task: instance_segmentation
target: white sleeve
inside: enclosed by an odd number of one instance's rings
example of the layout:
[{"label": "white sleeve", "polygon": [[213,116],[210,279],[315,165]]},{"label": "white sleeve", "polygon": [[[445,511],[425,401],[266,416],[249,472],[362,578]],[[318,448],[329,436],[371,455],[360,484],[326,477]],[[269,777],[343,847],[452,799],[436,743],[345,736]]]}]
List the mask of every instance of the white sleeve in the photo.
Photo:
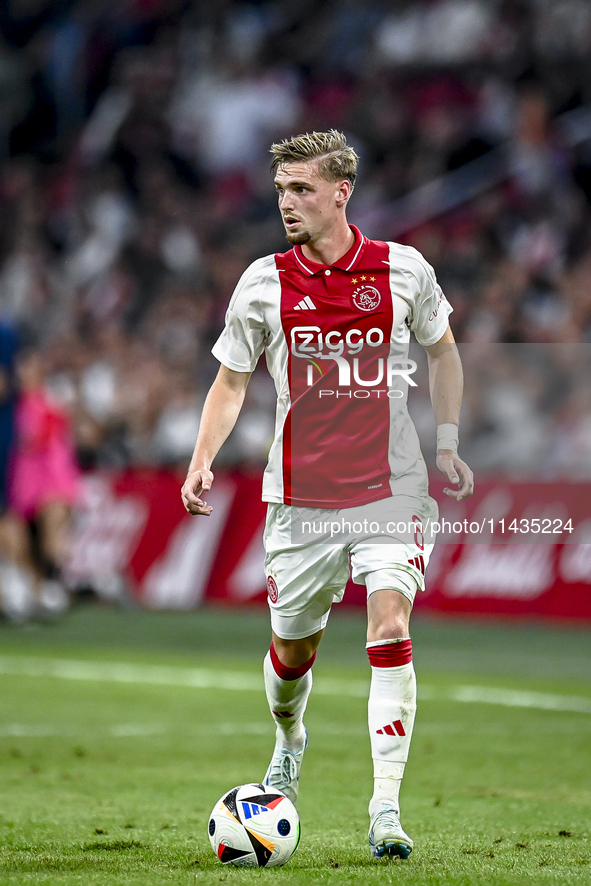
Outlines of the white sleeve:
[{"label": "white sleeve", "polygon": [[260,301],[260,287],[264,285],[264,277],[261,273],[262,258],[248,267],[240,279],[232,296],[225,320],[225,327],[212,349],[213,355],[225,366],[237,372],[253,372],[263,350],[268,333]]},{"label": "white sleeve", "polygon": [[433,269],[420,255],[420,272],[417,276],[419,288],[412,310],[412,316],[410,320],[410,327],[418,342],[425,347],[436,343],[444,334],[448,325],[448,318],[453,309],[445,296],[436,280]]}]

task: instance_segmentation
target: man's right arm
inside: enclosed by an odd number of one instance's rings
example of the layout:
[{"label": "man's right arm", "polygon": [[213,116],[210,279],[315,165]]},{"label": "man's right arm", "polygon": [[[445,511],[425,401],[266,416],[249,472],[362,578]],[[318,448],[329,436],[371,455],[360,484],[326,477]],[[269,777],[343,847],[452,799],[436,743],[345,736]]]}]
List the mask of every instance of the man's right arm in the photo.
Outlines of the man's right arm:
[{"label": "man's right arm", "polygon": [[213,481],[213,474],[210,469],[213,461],[219,450],[230,434],[235,424],[242,406],[251,373],[234,371],[222,364],[217,376],[206,398],[201,418],[198,436],[186,479],[181,491],[182,501],[188,513],[194,515],[209,515],[213,509],[200,497],[210,489]]}]

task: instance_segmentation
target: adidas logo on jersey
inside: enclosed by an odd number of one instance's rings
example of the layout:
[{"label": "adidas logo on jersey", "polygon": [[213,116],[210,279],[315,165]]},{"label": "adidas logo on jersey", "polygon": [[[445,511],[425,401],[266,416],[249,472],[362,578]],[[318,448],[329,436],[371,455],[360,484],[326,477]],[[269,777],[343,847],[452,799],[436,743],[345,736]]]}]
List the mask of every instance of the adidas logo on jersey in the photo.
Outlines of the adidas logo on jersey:
[{"label": "adidas logo on jersey", "polygon": [[316,310],[316,306],[308,295],[306,295],[305,298],[300,301],[294,308],[294,310]]}]

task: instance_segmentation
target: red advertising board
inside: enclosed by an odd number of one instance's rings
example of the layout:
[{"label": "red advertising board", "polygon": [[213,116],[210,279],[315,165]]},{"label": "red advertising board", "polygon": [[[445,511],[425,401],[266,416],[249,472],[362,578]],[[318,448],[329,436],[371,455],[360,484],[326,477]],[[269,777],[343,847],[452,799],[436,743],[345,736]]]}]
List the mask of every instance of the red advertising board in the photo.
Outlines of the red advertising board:
[{"label": "red advertising board", "polygon": [[[68,570],[71,583],[91,584],[107,597],[115,596],[123,578],[138,602],[150,608],[193,609],[206,600],[230,606],[265,602],[262,536],[266,505],[260,501],[260,474],[218,473],[208,499],[215,509],[209,518],[188,517],[179,500],[181,478],[167,471],[137,470],[127,472],[98,472],[86,476],[86,497],[79,511]],[[521,483],[491,480],[479,483],[473,497],[459,504],[443,496],[441,482],[433,481],[430,491],[440,504],[440,535],[427,570],[427,590],[417,597],[415,608],[431,612],[512,615],[591,620],[591,483],[576,486],[563,483]],[[349,583],[343,605],[364,606],[364,588]]]}]

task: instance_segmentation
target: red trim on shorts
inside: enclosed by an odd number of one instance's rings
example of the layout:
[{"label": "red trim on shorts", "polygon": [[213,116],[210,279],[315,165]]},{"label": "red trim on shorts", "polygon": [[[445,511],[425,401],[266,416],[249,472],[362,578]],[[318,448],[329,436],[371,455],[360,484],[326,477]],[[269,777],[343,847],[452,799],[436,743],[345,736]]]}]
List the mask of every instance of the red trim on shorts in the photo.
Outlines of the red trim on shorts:
[{"label": "red trim on shorts", "polygon": [[316,656],[316,651],[308,661],[297,667],[288,667],[282,664],[278,657],[273,645],[271,643],[270,650],[271,661],[276,674],[282,679],[288,681],[293,681],[298,679],[304,675],[313,666]]},{"label": "red trim on shorts", "polygon": [[389,668],[399,667],[408,664],[412,662],[412,642],[410,638],[400,642],[371,647],[366,650],[372,667]]}]

